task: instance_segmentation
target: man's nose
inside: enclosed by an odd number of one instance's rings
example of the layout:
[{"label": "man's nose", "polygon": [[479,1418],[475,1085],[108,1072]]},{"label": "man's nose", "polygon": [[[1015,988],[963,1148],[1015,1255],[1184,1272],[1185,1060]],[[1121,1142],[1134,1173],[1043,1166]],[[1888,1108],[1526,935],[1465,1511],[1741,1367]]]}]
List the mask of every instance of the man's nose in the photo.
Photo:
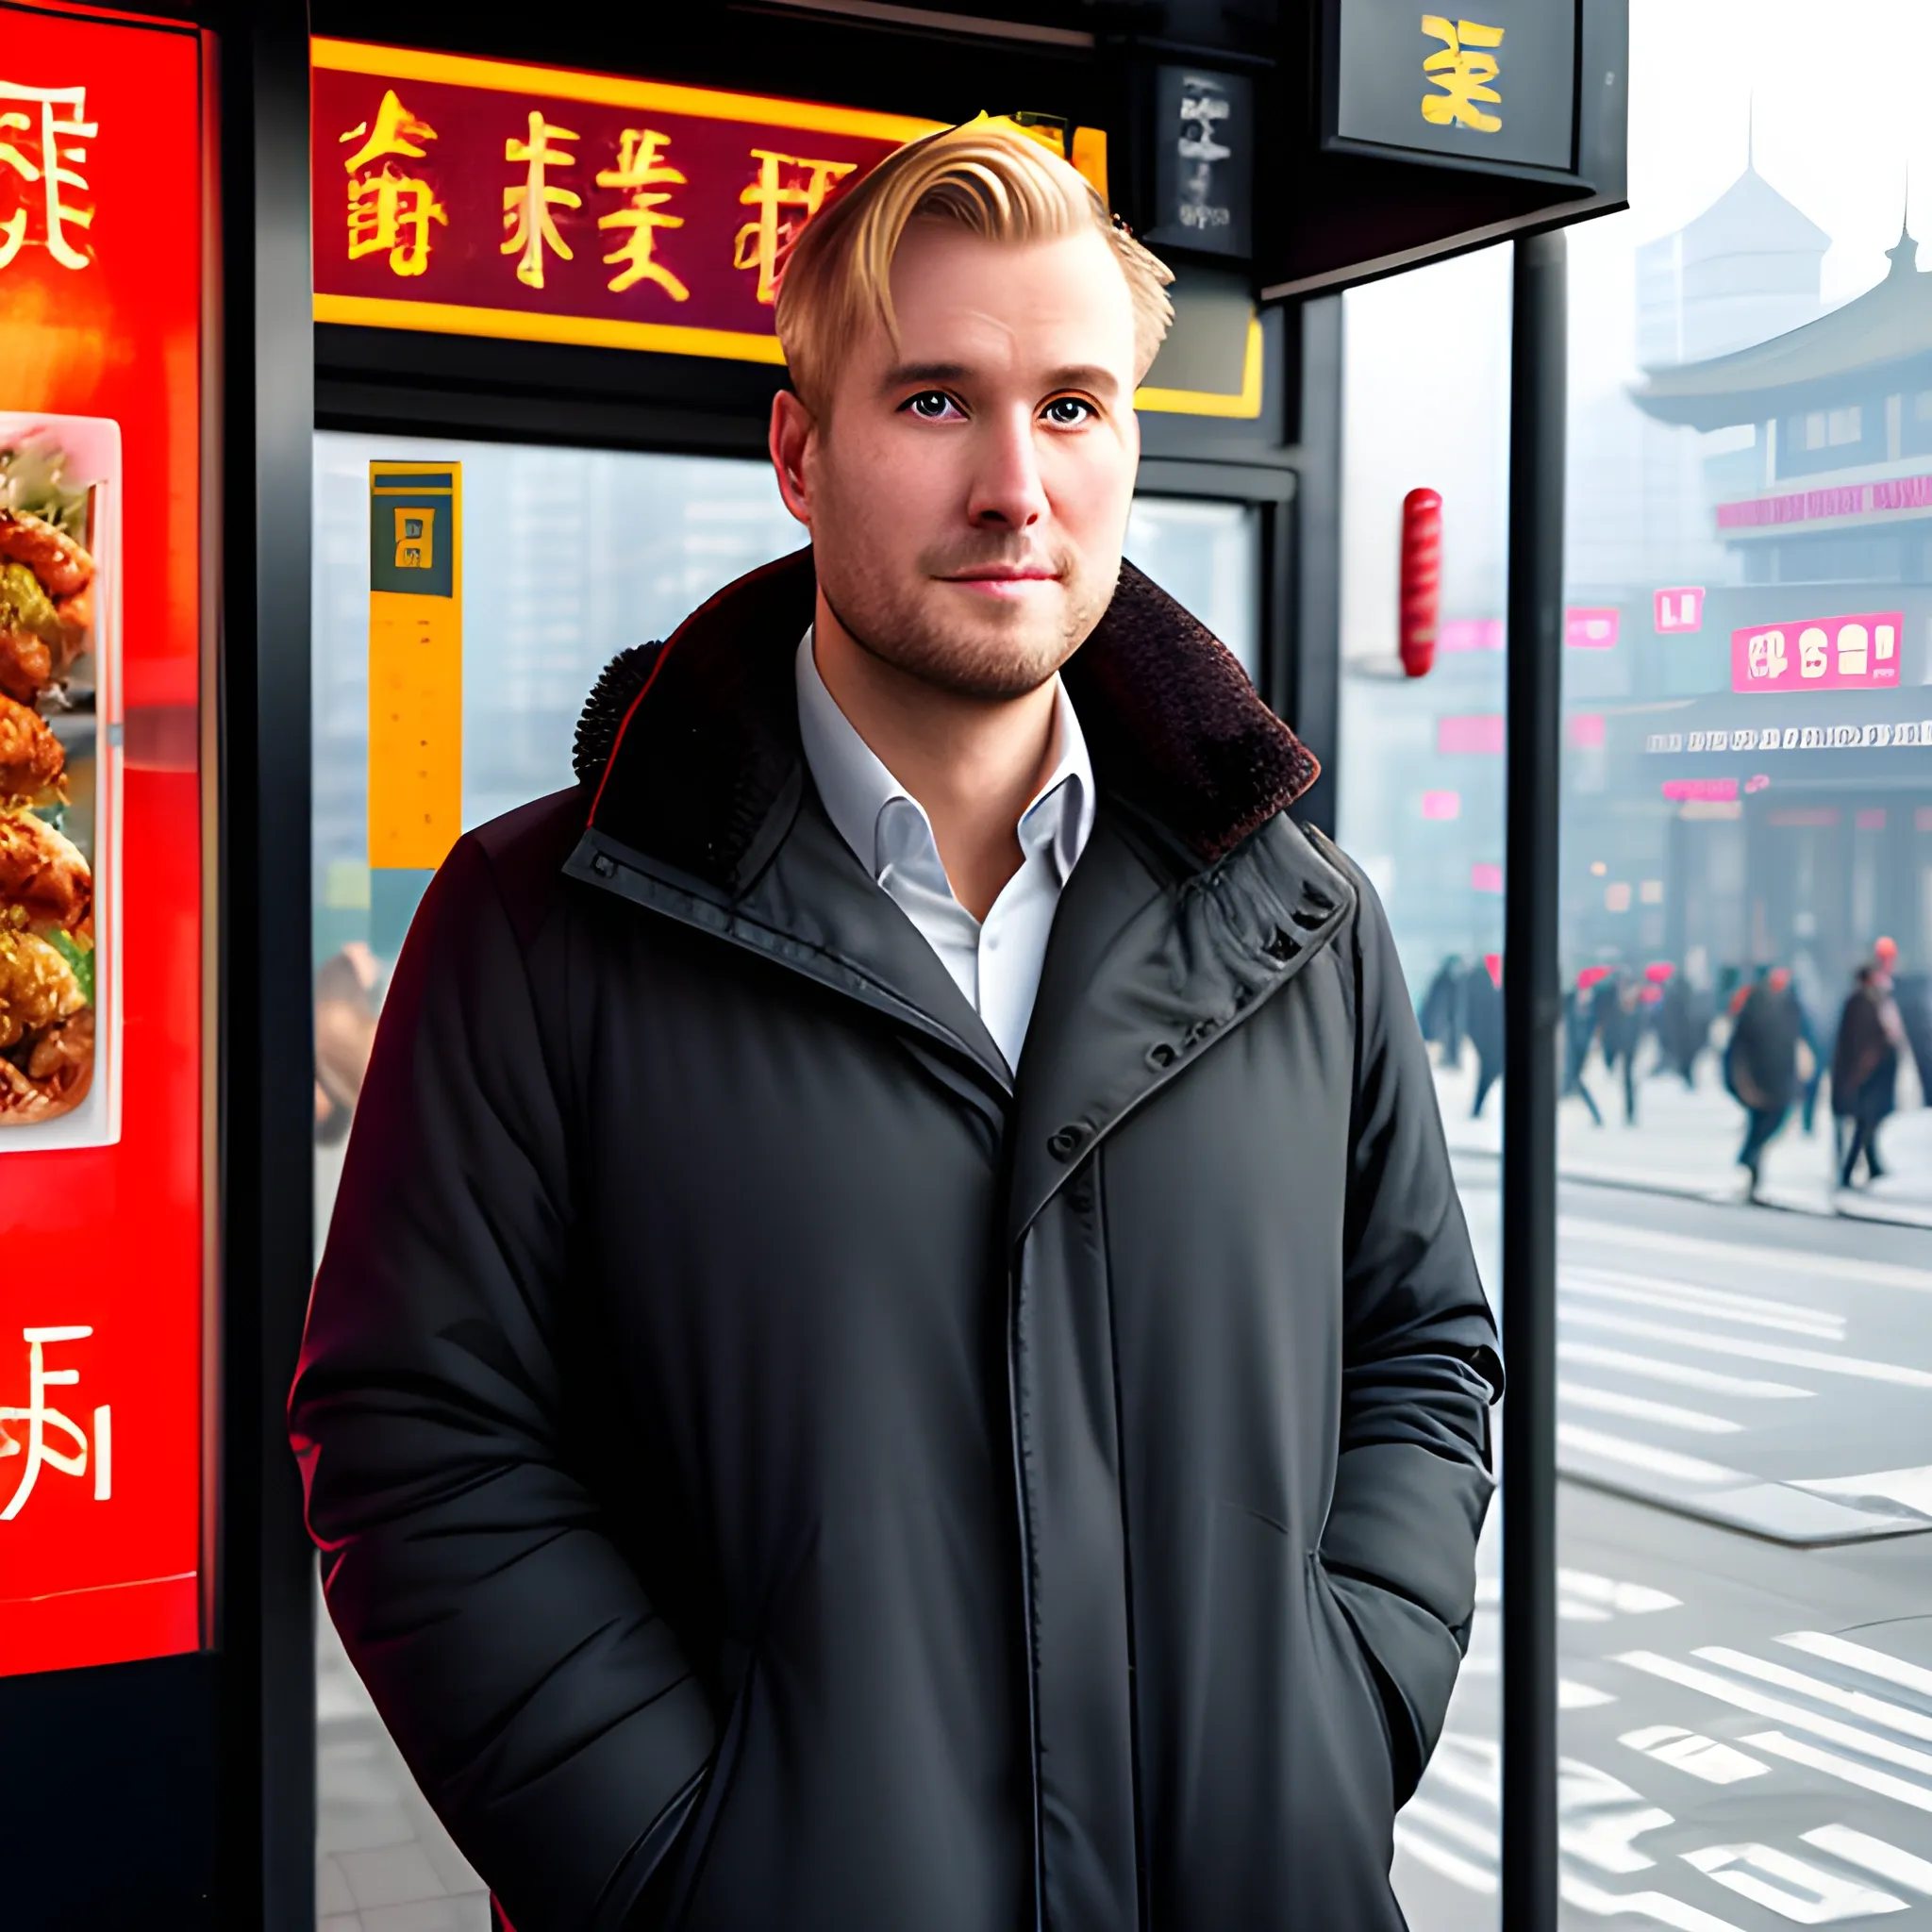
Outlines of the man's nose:
[{"label": "man's nose", "polygon": [[1038,459],[1030,410],[983,426],[969,505],[969,517],[975,525],[1024,529],[1041,520],[1049,508]]}]

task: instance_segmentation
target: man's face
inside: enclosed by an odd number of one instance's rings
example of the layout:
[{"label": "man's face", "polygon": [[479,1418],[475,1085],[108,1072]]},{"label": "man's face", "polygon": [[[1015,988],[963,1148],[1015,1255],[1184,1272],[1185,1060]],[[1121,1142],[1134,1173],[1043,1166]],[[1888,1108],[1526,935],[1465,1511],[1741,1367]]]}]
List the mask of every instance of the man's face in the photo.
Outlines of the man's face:
[{"label": "man's face", "polygon": [[959,694],[994,700],[1021,695],[1050,679],[1098,623],[1115,589],[1140,447],[1131,398],[1137,375],[1132,305],[1113,251],[1096,230],[1024,245],[984,241],[945,223],[918,221],[908,229],[891,269],[897,345],[878,322],[848,350],[824,411],[815,419],[787,396],[774,420],[773,450],[789,506],[811,529],[821,594],[860,647],[923,681]]}]

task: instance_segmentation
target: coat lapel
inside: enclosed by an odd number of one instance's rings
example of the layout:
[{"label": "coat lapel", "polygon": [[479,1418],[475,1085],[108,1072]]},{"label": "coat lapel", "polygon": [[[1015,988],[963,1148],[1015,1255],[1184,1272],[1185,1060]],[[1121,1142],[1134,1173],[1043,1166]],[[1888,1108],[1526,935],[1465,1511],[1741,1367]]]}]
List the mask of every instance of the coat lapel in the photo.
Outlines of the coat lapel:
[{"label": "coat lapel", "polygon": [[1008,1235],[1016,1243],[1055,1191],[1122,1119],[1244,1021],[1325,946],[1355,907],[1355,888],[1286,817],[1276,817],[1226,859],[1203,871],[1184,865],[1125,813],[1103,809],[1087,851],[1069,881],[1056,918],[1017,1081]]},{"label": "coat lapel", "polygon": [[[1317,774],[1316,761],[1258,697],[1236,660],[1197,621],[1126,563],[1106,614],[1063,673],[1091,750],[1103,810],[1091,844],[1069,882],[1055,924],[1018,1085],[1013,1229],[1023,1230],[1085,1150],[1295,971],[1341,921],[1354,891],[1283,816]],[[660,648],[628,653],[601,678],[579,734],[580,776],[591,797],[589,826],[569,868],[572,874],[751,948],[907,1023],[1005,1094],[1015,1085],[984,1026],[911,923],[850,857],[804,775],[791,658],[813,608],[815,575],[809,550],[769,565],[718,592]]]}]

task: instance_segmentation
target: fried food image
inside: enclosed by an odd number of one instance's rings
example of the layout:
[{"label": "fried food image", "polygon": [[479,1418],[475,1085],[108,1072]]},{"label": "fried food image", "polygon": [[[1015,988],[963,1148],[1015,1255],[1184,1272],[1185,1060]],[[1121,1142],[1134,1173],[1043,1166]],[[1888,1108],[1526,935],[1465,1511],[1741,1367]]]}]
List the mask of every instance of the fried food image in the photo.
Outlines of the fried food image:
[{"label": "fried food image", "polygon": [[94,560],[82,544],[43,518],[24,510],[0,508],[0,558],[15,559],[28,567],[53,598],[68,598],[87,588],[94,575]]},{"label": "fried food image", "polygon": [[[68,475],[71,452],[42,430],[30,430],[20,441],[0,445],[0,1149],[10,1126],[32,1126],[72,1111],[92,1086],[97,1048],[94,862],[100,725],[96,717],[95,559],[83,540],[94,530],[92,482]],[[58,715],[76,750],[71,777],[67,748],[48,720]],[[62,811],[75,805],[70,838]]]},{"label": "fried food image", "polygon": [[65,771],[65,754],[60,742],[43,720],[25,705],[0,693],[0,804],[11,801],[29,802],[57,794]]},{"label": "fried food image", "polygon": [[[86,586],[58,606],[39,576],[24,561],[0,561],[0,691],[29,704],[48,686],[65,675],[82,643],[91,613],[91,591]],[[63,608],[81,614],[78,623],[62,614]]]},{"label": "fried food image", "polygon": [[29,631],[8,624],[0,609],[0,694],[28,704],[54,681],[53,654],[47,643]]},{"label": "fried food image", "polygon": [[50,942],[25,929],[0,929],[0,1052],[17,1046],[29,1033],[36,1033],[86,1009],[87,997],[68,958]]},{"label": "fried food image", "polygon": [[93,1073],[94,1014],[89,1008],[46,1029],[32,1051],[25,1069],[0,1056],[0,1125],[35,1124],[69,1111],[86,1098]]},{"label": "fried food image", "polygon": [[29,926],[74,932],[82,926],[92,912],[92,875],[86,858],[64,835],[32,813],[0,814],[0,904],[10,904],[24,909]]}]

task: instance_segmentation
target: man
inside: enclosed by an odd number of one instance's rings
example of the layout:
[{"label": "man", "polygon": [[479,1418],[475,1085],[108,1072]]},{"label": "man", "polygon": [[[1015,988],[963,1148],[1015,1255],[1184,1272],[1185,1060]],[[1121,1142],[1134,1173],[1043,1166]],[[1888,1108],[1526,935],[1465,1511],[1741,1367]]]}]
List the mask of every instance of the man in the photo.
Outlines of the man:
[{"label": "man", "polygon": [[1737,1160],[1748,1175],[1747,1201],[1759,1201],[1763,1155],[1785,1123],[1800,1085],[1799,1054],[1803,1029],[1802,1014],[1786,968],[1776,966],[1741,994],[1724,1060],[1725,1085],[1747,1113],[1747,1132]]},{"label": "man", "polygon": [[1498,1366],[1419,1040],[1383,915],[1356,870],[1287,816],[1314,762],[1255,696],[1231,656],[1119,557],[1138,458],[1132,396],[1165,326],[1164,275],[1071,169],[1014,129],[982,121],[901,151],[803,231],[777,314],[795,390],[774,406],[772,459],[813,548],[728,587],[659,650],[614,666],[579,740],[584,784],[466,837],[432,886],[392,977],[291,1411],[332,1615],[412,1770],[520,1932],[583,1926],[922,1932],[1399,1926],[1388,1878],[1392,1817],[1435,1741],[1468,1633]]},{"label": "man", "polygon": [[1894,1108],[1899,1050],[1906,1037],[1883,954],[1857,968],[1853,990],[1841,1008],[1830,1072],[1834,1118],[1849,1122],[1849,1139],[1840,1160],[1839,1188],[1850,1190],[1862,1158],[1868,1182],[1879,1180],[1887,1171],[1877,1158],[1877,1130]]}]

